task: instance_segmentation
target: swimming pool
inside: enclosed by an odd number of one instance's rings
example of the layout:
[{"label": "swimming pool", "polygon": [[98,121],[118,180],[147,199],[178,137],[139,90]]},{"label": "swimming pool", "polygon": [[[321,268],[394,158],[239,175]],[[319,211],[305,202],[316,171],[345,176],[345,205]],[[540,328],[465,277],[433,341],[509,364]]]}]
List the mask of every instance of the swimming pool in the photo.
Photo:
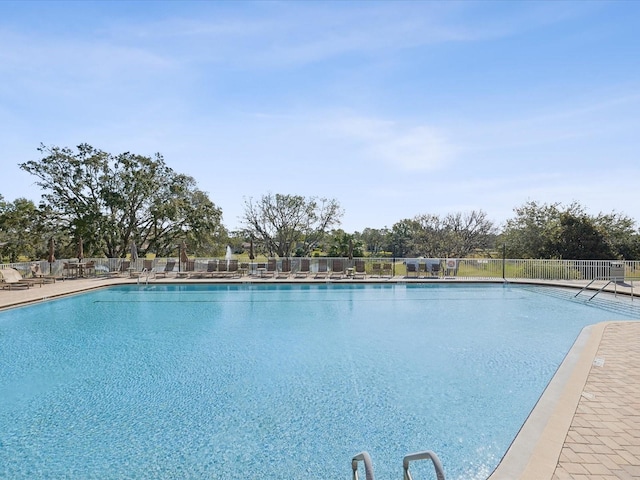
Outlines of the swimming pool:
[{"label": "swimming pool", "polygon": [[[584,325],[626,317],[515,286],[491,285],[156,285],[112,288],[0,313],[0,478],[264,478],[350,479],[350,458],[361,450],[370,451],[378,479],[400,478],[403,455],[426,448],[438,452],[448,479],[485,478],[499,461]],[[417,463],[414,477],[424,478]]]}]

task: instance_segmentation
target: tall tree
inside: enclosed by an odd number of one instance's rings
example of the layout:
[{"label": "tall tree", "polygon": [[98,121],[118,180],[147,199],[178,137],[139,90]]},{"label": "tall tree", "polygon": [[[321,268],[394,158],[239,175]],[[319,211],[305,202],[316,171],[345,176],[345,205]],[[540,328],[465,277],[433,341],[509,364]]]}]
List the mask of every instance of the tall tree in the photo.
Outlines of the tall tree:
[{"label": "tall tree", "polygon": [[413,257],[422,256],[430,258],[448,257],[455,258],[466,257],[475,250],[487,248],[494,235],[494,226],[483,211],[472,211],[449,214],[444,217],[433,214],[424,214],[396,223],[393,228],[392,233],[397,250],[401,255]]},{"label": "tall tree", "polygon": [[243,221],[247,234],[252,235],[263,243],[269,255],[277,255],[281,257],[290,256],[295,251],[308,256],[324,237],[332,226],[339,224],[343,213],[338,201],[331,199],[313,197],[307,198],[297,195],[275,194],[268,194],[255,201],[251,198],[245,200],[245,208]]},{"label": "tall tree", "polygon": [[169,255],[175,250],[175,246],[184,237],[200,238],[203,233],[216,236],[225,233],[221,223],[221,211],[195,185],[195,180],[189,176],[178,174],[166,165],[161,155],[157,153],[153,158],[126,152],[116,156],[83,143],[76,149],[42,146],[37,150],[43,155],[41,159],[23,163],[19,167],[39,178],[37,184],[44,190],[43,201],[57,217],[60,227],[85,242],[85,255],[104,255],[108,257],[122,257],[128,250],[131,242],[136,242],[141,252],[152,251],[159,255]]},{"label": "tall tree", "polygon": [[559,223],[559,227],[556,237],[548,239],[548,250],[553,257],[560,258],[580,260],[585,260],[608,259],[613,258],[613,252],[605,237],[594,224],[592,220],[586,215],[576,215],[564,212],[560,214]]},{"label": "tall tree", "polygon": [[632,260],[640,257],[640,240],[633,220],[621,214],[600,214],[595,217],[587,215],[584,208],[576,201],[564,207],[561,203],[543,204],[531,201],[515,209],[516,217],[507,221],[503,236],[507,249],[507,254],[513,258],[556,258],[560,257],[570,259],[600,259],[623,258]]},{"label": "tall tree", "polygon": [[331,257],[364,257],[364,244],[359,240],[355,234],[350,234],[341,229],[338,229],[331,232],[331,240],[328,255]]},{"label": "tall tree", "polygon": [[41,222],[41,213],[37,207],[30,199],[19,198],[12,202],[5,202],[0,194],[0,251],[4,258],[11,262],[16,262],[22,257],[29,259],[37,258],[43,247],[43,233],[45,229]]},{"label": "tall tree", "polygon": [[533,201],[529,201],[514,209],[515,217],[507,220],[503,233],[502,238],[505,243],[507,255],[513,258],[553,258],[556,254],[550,247],[550,239],[557,238],[560,230],[560,216],[563,212],[572,215],[580,215],[584,213],[583,208],[575,202],[566,207],[559,203],[543,204]]},{"label": "tall tree", "polygon": [[411,243],[411,256],[423,256],[429,258],[447,257],[450,249],[448,244],[450,235],[446,228],[445,223],[439,215],[431,214],[424,214],[416,216],[413,220],[414,224],[414,231]]},{"label": "tall tree", "polygon": [[392,225],[390,237],[391,242],[390,246],[393,257],[403,257],[412,256],[413,250],[413,241],[415,237],[416,227],[416,220],[404,219]]},{"label": "tall tree", "polygon": [[373,257],[377,256],[379,252],[387,251],[391,251],[390,244],[391,244],[390,231],[386,227],[382,229],[366,228],[360,233],[356,232],[354,235],[364,243],[364,247]]},{"label": "tall tree", "polygon": [[617,212],[613,212],[609,214],[599,213],[593,220],[595,226],[605,235],[614,255],[620,258],[630,260],[635,260],[640,259],[640,235],[636,227],[636,222],[631,218],[623,214]]}]

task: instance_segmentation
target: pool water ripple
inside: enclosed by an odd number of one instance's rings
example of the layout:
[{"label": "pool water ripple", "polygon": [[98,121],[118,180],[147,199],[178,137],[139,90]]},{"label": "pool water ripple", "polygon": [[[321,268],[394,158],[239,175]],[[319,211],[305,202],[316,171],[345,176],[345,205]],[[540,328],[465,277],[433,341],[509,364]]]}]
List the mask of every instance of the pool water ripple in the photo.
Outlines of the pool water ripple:
[{"label": "pool water ripple", "polygon": [[[165,286],[114,288],[0,313],[0,478],[150,478],[279,479],[283,478],[350,479],[350,457],[364,449],[372,454],[377,478],[399,478],[402,455],[427,448],[441,455],[448,479],[485,478],[498,462],[583,326],[610,318],[612,313],[511,286],[240,285],[232,286]],[[428,476],[419,474],[424,466],[416,465],[416,478]]]}]

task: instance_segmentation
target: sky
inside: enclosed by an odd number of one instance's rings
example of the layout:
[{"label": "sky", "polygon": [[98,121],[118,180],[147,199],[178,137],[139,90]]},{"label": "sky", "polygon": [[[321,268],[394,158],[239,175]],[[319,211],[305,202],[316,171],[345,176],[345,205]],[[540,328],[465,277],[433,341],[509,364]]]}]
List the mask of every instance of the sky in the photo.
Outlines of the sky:
[{"label": "sky", "polygon": [[231,231],[240,227],[246,201],[275,193],[337,199],[344,211],[341,227],[348,232],[387,227],[420,214],[447,215],[481,210],[500,228],[525,202],[581,204],[589,214],[618,212],[640,221],[640,2],[464,1],[145,1],[0,2],[0,193],[7,202],[23,196],[38,202],[42,193],[34,177],[21,170],[18,164],[40,158],[38,146],[74,147],[83,143],[114,154],[126,152],[151,156],[159,152],[174,171],[195,177],[197,184],[223,212],[223,222]]}]

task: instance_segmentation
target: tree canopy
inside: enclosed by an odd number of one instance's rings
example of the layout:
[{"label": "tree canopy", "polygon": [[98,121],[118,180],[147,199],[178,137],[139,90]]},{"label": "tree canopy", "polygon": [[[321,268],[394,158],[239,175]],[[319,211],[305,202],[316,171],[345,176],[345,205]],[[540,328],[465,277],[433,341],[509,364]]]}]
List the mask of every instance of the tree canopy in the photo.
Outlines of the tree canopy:
[{"label": "tree canopy", "polygon": [[22,197],[8,203],[0,193],[0,260],[18,261],[22,259],[45,258],[53,237],[58,258],[71,258],[77,254],[79,239],[83,240],[84,256],[124,257],[134,242],[140,254],[153,253],[159,256],[175,256],[179,243],[186,242],[190,254],[198,256],[221,256],[228,244],[240,253],[252,238],[256,249],[270,256],[307,256],[321,252],[333,256],[376,256],[454,258],[488,254],[502,243],[509,258],[640,259],[640,236],[634,219],[616,212],[591,216],[577,201],[567,205],[529,201],[516,208],[500,233],[482,210],[441,215],[427,213],[399,220],[390,228],[366,228],[361,232],[348,233],[338,228],[344,211],[337,200],[280,193],[245,199],[241,230],[231,239],[222,223],[222,212],[196,184],[195,180],[168,167],[160,153],[151,157],[130,153],[112,154],[82,143],[75,149],[40,145],[40,158],[20,164],[20,168],[35,176],[43,193],[40,205]]},{"label": "tree canopy", "polygon": [[40,213],[36,205],[30,200],[19,198],[12,202],[5,202],[0,194],[0,244],[2,255],[1,260],[5,257],[11,262],[18,261],[19,256],[26,256],[34,259],[40,252],[42,245],[43,226],[40,221]]},{"label": "tree canopy", "polygon": [[332,231],[330,237],[330,243],[328,253],[329,257],[347,257],[351,258],[356,257],[364,257],[364,245],[362,241],[358,239],[356,235],[347,233],[341,229]]},{"label": "tree canopy", "polygon": [[221,221],[222,213],[197,186],[193,177],[177,173],[167,166],[159,153],[152,158],[127,152],[115,155],[97,149],[87,144],[81,144],[75,149],[42,146],[38,149],[43,158],[19,164],[21,168],[40,179],[36,182],[44,191],[41,209],[47,209],[47,219],[75,238],[82,238],[86,255],[121,257],[127,253],[132,242],[136,243],[142,254],[148,251],[163,256],[171,255],[179,241],[186,239],[191,251],[213,254],[222,247],[216,239],[227,236]]},{"label": "tree canopy", "polygon": [[516,216],[507,221],[502,237],[506,247],[507,255],[512,258],[561,258],[583,260],[620,258],[633,259],[638,258],[640,251],[640,239],[635,229],[635,222],[628,217],[617,213],[588,216],[581,204],[574,202],[566,206],[559,203],[546,204],[530,201],[515,209]]},{"label": "tree canopy", "polygon": [[487,249],[495,236],[495,228],[492,222],[488,220],[485,212],[476,210],[468,212],[460,212],[449,214],[443,217],[433,214],[423,214],[410,219],[402,220],[393,225],[391,232],[391,248],[395,256],[438,258],[442,257],[457,258],[466,257],[478,249]]},{"label": "tree canopy", "polygon": [[249,198],[245,200],[245,208],[243,220],[246,234],[253,236],[262,242],[268,254],[284,257],[294,254],[306,257],[321,242],[332,226],[339,225],[343,212],[337,200],[313,197],[307,198],[298,195],[272,194],[267,194],[256,200]]}]

